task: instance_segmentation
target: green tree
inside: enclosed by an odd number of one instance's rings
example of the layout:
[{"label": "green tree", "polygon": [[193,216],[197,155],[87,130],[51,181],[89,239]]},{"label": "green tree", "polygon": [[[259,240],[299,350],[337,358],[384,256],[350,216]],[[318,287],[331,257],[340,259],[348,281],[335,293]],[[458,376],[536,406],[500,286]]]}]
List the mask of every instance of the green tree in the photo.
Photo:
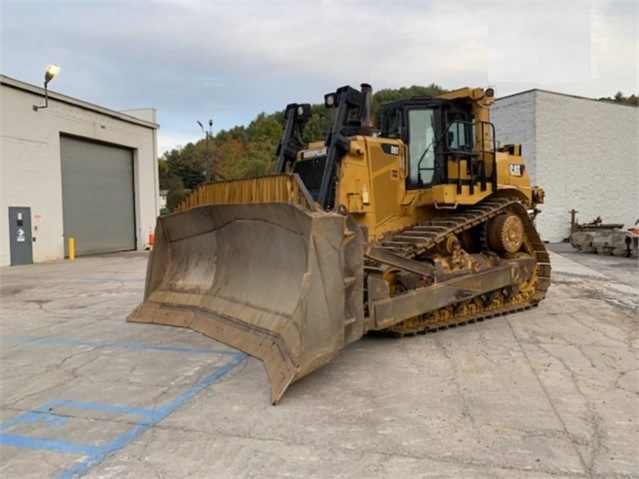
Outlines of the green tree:
[{"label": "green tree", "polygon": [[192,143],[188,143],[187,145],[181,148],[174,149],[164,154],[164,159],[167,163],[170,176],[176,176],[180,178],[185,188],[191,189],[205,180],[205,173],[206,169],[205,164],[205,151],[202,147]]},{"label": "green tree", "polygon": [[169,189],[169,184],[171,176],[172,176],[168,162],[163,158],[158,158],[159,186],[160,190],[165,190]]},{"label": "green tree", "polygon": [[326,138],[331,126],[333,118],[333,110],[328,110],[322,105],[315,104],[317,105],[312,105],[311,110],[312,114],[303,131],[302,139],[307,143],[318,141],[322,141]]},{"label": "green tree", "polygon": [[229,139],[228,141],[216,142],[213,152],[213,169],[216,179],[221,180],[225,180],[234,179],[242,177],[241,173],[242,169],[242,163],[244,162],[246,154],[246,149],[243,143],[236,139]]},{"label": "green tree", "polygon": [[266,113],[262,112],[249,125],[247,129],[247,138],[248,142],[260,141],[263,142],[269,142],[277,144],[283,133],[283,121],[279,121],[276,114],[267,115]]},{"label": "green tree", "polygon": [[599,101],[607,101],[617,103],[630,105],[639,106],[639,99],[636,94],[632,94],[627,98],[620,90],[612,97],[603,97],[599,98]]},{"label": "green tree", "polygon": [[169,190],[167,196],[167,209],[172,212],[176,206],[190,193],[190,190],[185,188],[180,177],[176,176],[172,176],[169,182]]}]

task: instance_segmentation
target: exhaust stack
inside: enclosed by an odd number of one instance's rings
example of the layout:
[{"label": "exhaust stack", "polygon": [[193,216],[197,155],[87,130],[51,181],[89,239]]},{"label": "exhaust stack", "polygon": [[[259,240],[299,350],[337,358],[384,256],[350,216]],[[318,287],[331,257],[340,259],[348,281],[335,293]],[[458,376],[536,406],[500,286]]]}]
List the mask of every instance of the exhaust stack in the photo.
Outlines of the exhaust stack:
[{"label": "exhaust stack", "polygon": [[372,112],[372,85],[365,83],[361,83],[361,92],[363,96],[362,100],[362,104],[360,108],[361,131],[363,135],[369,135],[373,129]]}]

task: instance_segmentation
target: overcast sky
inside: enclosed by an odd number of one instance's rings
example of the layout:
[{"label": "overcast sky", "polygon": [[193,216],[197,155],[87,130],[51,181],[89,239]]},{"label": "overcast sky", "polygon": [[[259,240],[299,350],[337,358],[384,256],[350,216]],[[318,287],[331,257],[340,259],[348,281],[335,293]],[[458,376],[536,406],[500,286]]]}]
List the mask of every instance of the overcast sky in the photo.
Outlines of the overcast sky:
[{"label": "overcast sky", "polygon": [[52,90],[115,110],[155,107],[160,125],[158,144],[159,153],[204,137],[196,121],[214,120],[213,132],[248,123],[260,112],[273,112],[292,102],[322,103],[324,94],[344,85],[368,82],[376,89],[435,83],[449,90],[464,86],[494,86],[498,97],[537,87],[587,97],[613,96],[617,92],[638,93],[639,0],[507,1],[239,1],[58,1],[0,0],[1,42],[0,71],[7,76],[41,86],[47,63],[58,63],[63,70],[49,85]]}]

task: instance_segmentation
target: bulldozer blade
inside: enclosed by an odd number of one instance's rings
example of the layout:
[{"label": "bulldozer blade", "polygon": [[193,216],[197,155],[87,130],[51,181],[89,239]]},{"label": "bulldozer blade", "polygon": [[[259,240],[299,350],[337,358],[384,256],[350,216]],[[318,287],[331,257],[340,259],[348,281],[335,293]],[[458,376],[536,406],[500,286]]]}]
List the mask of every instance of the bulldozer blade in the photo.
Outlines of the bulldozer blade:
[{"label": "bulldozer blade", "polygon": [[278,402],[290,384],[333,359],[347,344],[363,335],[363,237],[348,227],[347,217],[338,214],[309,212],[287,203],[205,205],[157,219],[154,248],[149,258],[143,302],[128,316],[127,321],[155,323],[190,328],[262,360],[270,380],[272,404]]}]

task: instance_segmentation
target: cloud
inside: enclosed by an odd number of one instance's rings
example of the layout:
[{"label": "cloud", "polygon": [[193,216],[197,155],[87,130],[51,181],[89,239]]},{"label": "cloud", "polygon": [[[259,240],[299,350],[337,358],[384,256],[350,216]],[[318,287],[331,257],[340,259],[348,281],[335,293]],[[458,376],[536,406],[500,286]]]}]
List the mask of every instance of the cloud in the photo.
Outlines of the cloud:
[{"label": "cloud", "polygon": [[550,13],[547,3],[529,3],[523,4],[513,3],[501,6],[499,16],[489,18],[488,65],[488,79],[490,83],[505,82],[532,82],[542,84],[588,81],[590,77],[591,45],[591,34],[590,7],[587,2],[555,3]]}]

